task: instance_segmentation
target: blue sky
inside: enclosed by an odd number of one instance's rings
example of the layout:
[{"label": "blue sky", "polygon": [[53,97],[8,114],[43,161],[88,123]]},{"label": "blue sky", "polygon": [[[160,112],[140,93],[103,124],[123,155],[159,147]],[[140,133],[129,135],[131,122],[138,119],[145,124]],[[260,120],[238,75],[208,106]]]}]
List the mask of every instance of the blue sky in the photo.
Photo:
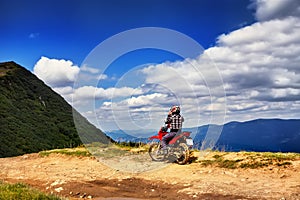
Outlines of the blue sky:
[{"label": "blue sky", "polygon": [[[1,11],[0,16],[0,61],[14,61],[30,70],[62,96],[100,129],[156,129],[160,126],[170,106],[174,104],[180,104],[186,120],[184,126],[189,127],[212,123],[222,124],[231,121],[244,121],[259,118],[300,118],[300,113],[300,33],[300,2],[296,0],[277,1],[273,0],[221,0],[217,1],[205,0],[184,1],[180,0],[148,1],[133,0],[123,1],[119,0],[105,1],[42,1],[32,0],[26,1],[16,0],[8,1],[0,0]],[[123,52],[108,66],[104,65],[106,59],[119,51]],[[185,56],[179,54],[188,50],[193,53]],[[155,43],[157,48],[146,48]],[[149,31],[144,34],[140,35],[143,31]],[[132,49],[126,53],[126,48]]]},{"label": "blue sky", "polygon": [[215,44],[216,38],[220,34],[228,32],[238,28],[242,25],[252,23],[254,20],[253,10],[248,9],[249,1],[232,0],[214,1],[203,0],[191,1],[176,0],[152,1],[146,0],[142,1],[136,0],[129,0],[125,1],[119,0],[106,1],[102,0],[98,1],[66,0],[61,1],[55,0],[47,1],[31,0],[27,1],[15,0],[10,1],[6,0],[1,0],[0,5],[2,9],[0,23],[1,27],[0,40],[1,47],[0,52],[0,61],[13,60],[32,71],[35,63],[39,60],[42,55],[51,58],[71,59],[75,64],[80,65],[88,53],[97,45],[104,40],[120,32],[130,29],[142,27],[162,27],[176,30],[188,35],[199,42],[202,46],[206,48]]}]

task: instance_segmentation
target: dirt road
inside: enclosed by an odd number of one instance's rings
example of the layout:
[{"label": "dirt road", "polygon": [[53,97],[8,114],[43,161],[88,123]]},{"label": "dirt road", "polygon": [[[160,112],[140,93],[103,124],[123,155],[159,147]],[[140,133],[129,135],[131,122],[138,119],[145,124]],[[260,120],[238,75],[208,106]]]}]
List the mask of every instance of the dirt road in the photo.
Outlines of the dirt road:
[{"label": "dirt road", "polygon": [[[274,199],[278,200],[289,199],[293,200],[300,199],[300,160],[292,161],[292,165],[284,166],[271,166],[254,169],[231,169],[209,166],[205,167],[199,163],[193,163],[185,165],[170,164],[156,171],[152,170],[150,171],[137,173],[123,172],[104,165],[92,157],[79,157],[56,154],[52,154],[44,158],[38,154],[31,154],[17,157],[0,159],[0,180],[11,183],[20,182],[24,182],[43,191],[50,193],[55,193],[70,199],[76,199],[80,198],[91,199],[203,199]],[[231,156],[237,156],[233,152]]]}]

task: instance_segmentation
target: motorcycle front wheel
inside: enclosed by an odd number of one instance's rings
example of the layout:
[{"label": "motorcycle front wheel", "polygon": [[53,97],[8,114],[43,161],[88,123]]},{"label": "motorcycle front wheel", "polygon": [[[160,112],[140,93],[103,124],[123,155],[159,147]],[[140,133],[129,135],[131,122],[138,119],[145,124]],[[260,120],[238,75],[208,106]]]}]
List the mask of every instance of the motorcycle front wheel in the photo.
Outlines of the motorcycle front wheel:
[{"label": "motorcycle front wheel", "polygon": [[149,155],[153,161],[163,161],[165,158],[165,156],[161,149],[161,144],[159,143],[154,143],[150,145],[149,152],[148,150]]},{"label": "motorcycle front wheel", "polygon": [[180,143],[177,148],[176,155],[177,159],[176,162],[181,165],[186,164],[188,162],[189,158],[189,150],[188,146],[184,143]]}]

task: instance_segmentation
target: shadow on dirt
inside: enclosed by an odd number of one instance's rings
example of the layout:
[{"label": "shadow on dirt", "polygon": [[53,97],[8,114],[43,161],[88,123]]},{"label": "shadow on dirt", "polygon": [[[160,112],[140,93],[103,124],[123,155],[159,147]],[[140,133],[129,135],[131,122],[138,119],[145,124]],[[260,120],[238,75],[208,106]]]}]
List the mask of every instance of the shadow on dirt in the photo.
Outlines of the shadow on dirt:
[{"label": "shadow on dirt", "polygon": [[224,195],[214,194],[201,194],[197,195],[193,194],[188,194],[178,191],[188,187],[186,186],[177,184],[175,185],[159,182],[148,181],[143,179],[135,178],[128,178],[126,179],[108,179],[98,180],[87,182],[70,182],[64,185],[60,185],[65,189],[60,193],[67,197],[80,198],[86,198],[89,196],[95,199],[115,199],[113,200],[120,199],[128,200],[131,199],[154,199],[179,200],[189,199],[218,200],[230,200],[235,199],[258,200],[241,196]]}]

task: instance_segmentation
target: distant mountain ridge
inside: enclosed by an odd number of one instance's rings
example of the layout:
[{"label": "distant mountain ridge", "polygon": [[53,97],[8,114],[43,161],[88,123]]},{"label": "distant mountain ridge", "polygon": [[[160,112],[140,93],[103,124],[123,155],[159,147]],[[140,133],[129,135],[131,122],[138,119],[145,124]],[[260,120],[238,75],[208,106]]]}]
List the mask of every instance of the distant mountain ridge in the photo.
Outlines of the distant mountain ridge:
[{"label": "distant mountain ridge", "polygon": [[113,139],[114,141],[119,142],[138,142],[147,143],[149,142],[148,137],[157,134],[157,132],[153,130],[144,130],[144,134],[136,136],[133,135],[136,135],[138,131],[120,130],[111,130],[113,131],[109,131],[105,132],[106,134],[107,135]]},{"label": "distant mountain ridge", "polygon": [[[241,122],[232,122],[226,123],[223,127],[222,132],[216,143],[214,148],[218,150],[233,151],[254,151],[263,152],[267,151],[274,152],[300,152],[300,119],[256,119],[251,121]],[[195,148],[200,149],[203,142],[206,136],[209,125],[207,125],[198,128],[197,133],[194,138]],[[211,126],[218,126],[216,125],[210,125]]]},{"label": "distant mountain ridge", "polygon": [[[96,141],[108,142],[110,139],[98,129],[84,118],[80,114],[74,110],[74,117],[73,119],[72,107],[59,95],[46,85],[33,74],[21,66],[13,62],[0,63],[0,110],[1,108],[0,121],[1,126],[0,133],[0,157],[14,156],[56,148],[60,148],[77,146],[81,144]],[[74,120],[76,121],[77,129],[75,128]],[[82,137],[79,138],[78,131]]]},{"label": "distant mountain ridge", "polygon": [[106,132],[107,135],[111,137],[114,141],[120,142],[124,142],[131,141],[137,138],[137,137],[127,134],[125,131],[121,130],[112,130],[114,131],[110,131]]},{"label": "distant mountain ridge", "polygon": [[226,124],[223,128],[222,134],[217,143],[218,148],[225,148],[225,150],[240,151],[240,150],[255,151],[287,152],[300,152],[300,119],[257,119],[250,121],[241,123],[237,122],[233,122]]}]

